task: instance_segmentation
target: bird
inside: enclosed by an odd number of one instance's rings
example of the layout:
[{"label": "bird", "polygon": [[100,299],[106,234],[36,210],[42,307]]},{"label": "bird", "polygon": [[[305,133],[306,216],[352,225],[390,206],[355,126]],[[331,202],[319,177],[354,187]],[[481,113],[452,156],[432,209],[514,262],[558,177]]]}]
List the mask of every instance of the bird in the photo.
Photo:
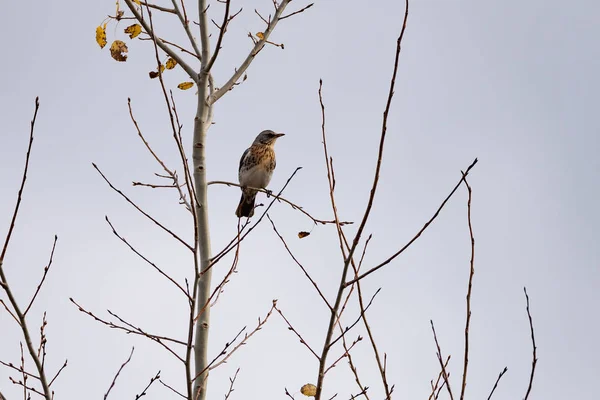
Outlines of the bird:
[{"label": "bird", "polygon": [[285,135],[284,133],[277,133],[271,130],[263,130],[255,139],[251,146],[244,151],[240,160],[238,175],[239,181],[242,191],[242,195],[238,206],[236,210],[236,216],[239,218],[246,217],[251,218],[254,214],[255,197],[257,193],[257,189],[265,189],[268,185],[272,177],[276,164],[274,145],[277,139]]}]

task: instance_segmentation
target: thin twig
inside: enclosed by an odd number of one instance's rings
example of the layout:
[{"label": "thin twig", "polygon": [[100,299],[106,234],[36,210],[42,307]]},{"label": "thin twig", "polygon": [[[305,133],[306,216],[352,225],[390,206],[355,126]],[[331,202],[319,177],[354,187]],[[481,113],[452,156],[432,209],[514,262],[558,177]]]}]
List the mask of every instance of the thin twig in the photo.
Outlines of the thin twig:
[{"label": "thin twig", "polygon": [[93,166],[111,188],[120,195],[130,204],[143,215],[149,219],[162,229],[169,234],[175,239],[185,246],[188,250],[193,251],[193,247],[191,246],[177,235],[143,210],[134,202],[120,190],[114,186],[102,172],[96,164],[92,163]]},{"label": "thin twig", "polygon": [[104,396],[104,400],[106,400],[107,399],[117,380],[121,372],[124,368],[131,360],[132,356],[134,352],[134,347],[132,347],[131,351],[127,359],[122,364],[114,376],[112,381],[107,391]]},{"label": "thin twig", "polygon": [[[34,363],[39,374],[41,386],[42,384],[43,393],[30,389],[42,395],[47,400],[52,400],[52,393],[48,385],[43,364],[40,360],[33,345],[24,313],[21,310],[8,282],[3,268],[3,264],[10,240],[12,236],[21,202],[26,181],[34,135],[35,124],[39,107],[39,98],[36,96],[34,114],[30,126],[30,133],[24,168],[15,206],[9,227],[0,256],[0,285],[6,293],[14,313],[8,312],[17,319],[27,346],[28,352]],[[25,391],[28,389],[24,378],[23,386]]]},{"label": "thin twig", "polygon": [[169,389],[176,394],[185,399],[187,399],[187,397],[172,387],[161,380],[158,381],[164,386]]},{"label": "thin twig", "polygon": [[327,374],[327,372],[336,366],[339,361],[347,356],[352,348],[359,342],[363,340],[362,336],[358,336],[348,348],[343,352],[341,356],[332,363],[329,367],[325,369],[324,374]]},{"label": "thin twig", "polygon": [[[438,390],[438,386],[443,374],[442,370],[439,371],[435,384],[433,384],[433,380],[431,381],[432,391],[428,399],[428,400],[437,399],[436,392]],[[444,365],[444,369],[446,369],[451,358],[450,354],[445,361]],[[442,385],[446,385],[444,381]]]},{"label": "thin twig", "polygon": [[159,267],[154,263],[147,258],[142,254],[135,248],[122,236],[118,233],[113,225],[107,216],[104,218],[111,228],[114,235],[118,237],[121,241],[127,245],[129,249],[150,265],[156,270],[163,276],[172,283],[185,295],[188,300],[191,300],[189,295],[183,287],[169,275],[166,273]]},{"label": "thin twig", "polygon": [[229,378],[230,384],[229,390],[228,391],[225,396],[225,400],[228,400],[230,396],[234,390],[234,384],[237,378],[240,368],[237,368],[236,372],[235,372],[234,376]]},{"label": "thin twig", "polygon": [[[319,224],[323,225],[328,224],[333,224],[337,223],[333,220],[323,220],[315,218],[303,209],[303,207],[299,206],[292,202],[280,196],[271,194],[269,190],[262,188],[258,188],[246,187],[247,189],[251,189],[267,194],[271,195],[275,199],[281,201],[289,205],[294,209],[299,211],[305,215],[312,220],[315,224]],[[206,184],[208,185],[219,184],[229,186],[233,186],[242,188],[242,185],[231,182],[223,181],[211,181]],[[354,224],[350,221],[341,221],[339,225],[343,225]]]},{"label": "thin twig", "polygon": [[250,334],[245,334],[244,339],[231,350],[223,359],[216,363],[212,366],[209,366],[209,370],[215,369],[220,365],[226,363],[229,358],[241,347],[245,345],[252,336],[261,329],[265,325],[272,314],[273,310],[276,309],[276,300],[274,300],[271,308],[262,320],[258,317],[258,323],[254,330],[249,333]]},{"label": "thin twig", "polygon": [[460,180],[438,208],[432,217],[428,220],[417,234],[405,245],[399,250],[387,259],[359,276],[345,283],[348,286],[378,270],[389,263],[401,254],[416,241],[429,226],[438,216],[446,204],[464,181],[464,177],[467,176],[471,169],[478,163],[477,157],[466,170]]},{"label": "thin twig", "polygon": [[502,372],[500,372],[490,393],[487,400],[491,400],[491,398],[494,392],[495,391],[500,380],[507,371],[507,367],[505,367]]},{"label": "thin twig", "polygon": [[281,316],[288,326],[288,330],[292,331],[299,339],[302,344],[306,346],[309,350],[317,359],[318,360],[320,360],[320,358],[317,354],[306,341],[299,332],[295,329],[284,315],[282,311],[279,308],[275,307],[275,308],[279,314]]},{"label": "thin twig", "polygon": [[331,310],[331,306],[324,295],[321,291],[316,283],[308,273],[304,267],[296,258],[289,248],[285,240],[282,236],[277,230],[275,225],[273,221],[267,213],[267,217],[271,224],[273,229],[286,249],[288,253],[295,262],[301,269],[309,280],[327,306]]},{"label": "thin twig", "polygon": [[53,382],[57,379],[60,374],[67,366],[68,360],[65,360],[64,364],[61,367],[57,372],[55,375],[51,380],[49,384],[49,386],[51,386]]},{"label": "thin twig", "polygon": [[432,330],[437,350],[436,354],[441,368],[443,378],[449,394],[451,400],[453,400],[453,393],[450,386],[449,379],[448,380],[449,375],[446,371],[446,369],[443,361],[443,357],[434,326],[433,320],[430,320]]},{"label": "thin twig", "polygon": [[301,13],[310,8],[314,5],[314,3],[310,3],[310,4],[299,10],[291,13],[287,15],[283,16],[279,18],[280,22],[282,20],[298,14]]},{"label": "thin twig", "polygon": [[529,301],[529,297],[527,293],[526,287],[524,287],[524,291],[526,299],[526,309],[528,317],[531,334],[532,348],[533,348],[532,355],[532,364],[529,382],[526,394],[523,400],[527,400],[531,391],[536,367],[538,359],[537,358],[537,346],[536,346],[534,330],[532,319],[530,312]]},{"label": "thin twig", "polygon": [[373,295],[370,300],[366,307],[361,307],[361,311],[358,318],[349,326],[344,329],[341,335],[336,338],[337,339],[332,340],[330,346],[336,345],[334,344],[341,339],[341,337],[348,333],[364,316],[366,312],[371,305],[374,299],[381,290],[381,288],[379,288]]},{"label": "thin twig", "polygon": [[50,255],[49,261],[47,265],[44,269],[44,272],[41,280],[37,287],[35,292],[33,296],[25,310],[23,314],[26,315],[30,309],[34,302],[44,282],[49,269],[51,266],[56,245],[58,237],[55,234],[53,244]]},{"label": "thin twig", "polygon": [[124,326],[118,325],[110,321],[103,320],[91,312],[85,309],[76,302],[72,297],[68,299],[77,307],[79,311],[89,316],[98,322],[102,323],[110,328],[124,331],[127,333],[146,337],[159,344],[176,357],[179,361],[184,362],[184,360],[168,346],[162,341],[168,341],[181,345],[185,345],[187,344],[179,340],[163,336],[154,335],[146,332],[140,328],[134,326],[124,321],[117,315],[107,310],[110,314],[124,323],[129,326],[129,328]]},{"label": "thin twig", "polygon": [[155,381],[159,380],[161,371],[158,371],[156,375],[150,379],[149,383],[147,385],[140,394],[139,394],[135,396],[135,400],[137,400],[147,394],[147,392],[150,387]]},{"label": "thin twig", "polygon": [[[256,228],[266,215],[269,210],[277,199],[279,198],[296,174],[303,167],[297,167],[291,175],[278,193],[273,198],[269,204],[265,209],[257,221],[240,237],[238,232],[232,240],[223,250],[210,260],[210,265],[201,273],[206,273],[206,271],[218,262],[222,258],[236,247],[238,243],[245,239],[252,230]],[[244,229],[245,227],[248,225],[244,225]]]},{"label": "thin twig", "polygon": [[471,248],[470,269],[467,294],[466,297],[466,312],[465,335],[464,359],[462,380],[460,400],[463,400],[466,388],[468,367],[469,341],[469,333],[471,314],[471,299],[472,285],[474,273],[475,238],[474,238],[471,217],[471,212],[472,190],[464,174],[463,175],[464,181],[468,191],[467,212],[467,217],[470,239]]},{"label": "thin twig", "polygon": [[244,74],[256,56],[262,49],[265,45],[278,22],[280,17],[291,0],[282,0],[281,4],[277,7],[273,18],[267,28],[263,33],[263,38],[256,43],[246,58],[236,70],[229,80],[219,89],[210,95],[207,101],[208,105],[209,106],[213,104],[218,100],[226,93],[234,87],[237,82]]}]

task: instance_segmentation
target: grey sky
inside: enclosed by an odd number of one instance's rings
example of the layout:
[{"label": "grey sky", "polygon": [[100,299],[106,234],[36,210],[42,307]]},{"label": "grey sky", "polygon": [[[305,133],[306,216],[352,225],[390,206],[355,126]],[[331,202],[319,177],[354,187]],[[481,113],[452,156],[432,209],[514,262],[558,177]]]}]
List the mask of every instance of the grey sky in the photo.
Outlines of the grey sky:
[{"label": "grey sky", "polygon": [[[597,228],[600,224],[598,93],[600,89],[599,3],[595,1],[416,1],[412,2],[392,111],[379,191],[366,233],[374,233],[365,263],[372,266],[400,248],[424,224],[475,157],[480,159],[472,175],[476,260],[468,398],[485,398],[504,365],[509,368],[494,397],[498,399],[522,399],[529,375],[531,348],[522,287],[528,286],[537,339],[539,362],[531,399],[585,399],[597,392],[600,264]],[[190,272],[189,256],[111,191],[90,165],[95,161],[111,180],[169,226],[190,238],[189,220],[173,193],[131,187],[131,181],[153,181],[157,169],[140,144],[127,113],[128,96],[142,130],[166,160],[176,167],[177,158],[157,81],[147,79],[156,62],[149,42],[132,41],[127,63],[117,63],[94,43],[94,28],[114,9],[114,1],[57,2],[5,2],[0,34],[5,40],[0,87],[0,233],[6,232],[19,183],[35,96],[40,95],[41,106],[25,200],[5,268],[22,302],[32,293],[48,257],[54,233],[60,236],[55,262],[30,321],[36,332],[42,311],[48,310],[48,366],[53,372],[67,357],[70,364],[56,384],[56,399],[100,398],[133,344],[137,348],[132,363],[115,389],[114,397],[133,398],[157,371],[172,385],[182,385],[182,367],[156,345],[106,329],[77,311],[67,298],[71,297],[102,316],[107,308],[149,330],[183,338],[186,300],[116,239],[103,219],[107,214],[120,232],[181,281]],[[331,218],[321,143],[318,81],[323,78],[329,148],[336,167],[338,205],[342,219],[358,221],[363,212],[372,179],[379,131],[404,6],[396,1],[329,1],[280,23],[271,39],[286,48],[265,47],[248,71],[248,79],[216,104],[215,124],[209,132],[209,179],[236,181],[239,156],[262,128],[287,132],[277,144],[278,165],[270,188],[278,190],[297,166],[304,166],[285,194],[318,218]],[[459,191],[437,221],[406,254],[364,282],[367,294],[384,287],[369,313],[378,341],[388,355],[389,375],[399,398],[427,398],[429,381],[439,371],[428,321],[434,319],[444,354],[451,354],[452,383],[459,388],[469,253],[465,190]],[[246,324],[250,330],[275,299],[311,345],[320,350],[329,314],[266,222],[243,244],[239,270],[212,312],[211,354],[215,354]],[[241,369],[233,397],[281,398],[284,386],[294,393],[303,383],[314,382],[318,364],[275,314],[269,324],[224,367],[211,374],[210,398],[223,396],[238,365]],[[297,231],[311,229],[311,222],[281,203],[271,213],[281,233],[331,299],[339,279],[341,259],[333,227],[317,226],[306,240],[297,240]],[[251,47],[247,33],[263,29],[252,9],[271,11],[271,0],[232,3],[245,9],[229,29],[215,72],[217,87],[227,79]],[[236,230],[237,188],[211,187],[210,206],[214,252],[224,247]],[[182,70],[167,73],[184,126],[187,146],[195,107],[194,90],[180,92],[174,86],[186,78]],[[17,363],[19,358],[17,325],[3,310],[0,314],[0,359]],[[368,343],[364,340],[356,349],[361,374],[374,399],[383,397]],[[326,381],[326,394],[347,398],[358,391],[344,361]],[[22,392],[8,381],[9,369],[1,368],[0,390],[11,400]],[[169,16],[158,29],[169,37],[183,39],[180,29]],[[108,26],[109,41],[123,38],[124,23]],[[147,398],[167,398],[169,391],[156,385]],[[307,4],[293,1],[293,9]]]}]

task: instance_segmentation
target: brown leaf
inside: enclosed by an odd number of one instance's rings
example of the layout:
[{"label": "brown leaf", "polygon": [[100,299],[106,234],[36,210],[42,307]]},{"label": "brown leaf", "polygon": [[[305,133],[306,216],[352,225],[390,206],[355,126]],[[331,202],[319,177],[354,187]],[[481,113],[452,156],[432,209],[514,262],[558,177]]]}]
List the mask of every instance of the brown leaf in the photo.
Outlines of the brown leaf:
[{"label": "brown leaf", "polygon": [[127,55],[123,53],[128,53],[128,48],[124,42],[119,40],[115,40],[110,47],[111,57],[117,61],[123,62],[127,60]]},{"label": "brown leaf", "polygon": [[298,237],[301,239],[306,237],[310,235],[310,232],[302,231],[298,233]]}]

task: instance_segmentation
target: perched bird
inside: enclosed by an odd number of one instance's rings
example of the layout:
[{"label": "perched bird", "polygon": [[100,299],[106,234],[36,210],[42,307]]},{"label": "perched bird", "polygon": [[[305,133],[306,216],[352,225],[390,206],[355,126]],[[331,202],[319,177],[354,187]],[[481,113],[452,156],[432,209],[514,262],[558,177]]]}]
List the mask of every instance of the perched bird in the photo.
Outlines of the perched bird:
[{"label": "perched bird", "polygon": [[271,130],[263,130],[256,138],[252,144],[243,154],[240,160],[238,177],[240,185],[242,186],[242,196],[236,211],[237,218],[246,217],[253,217],[254,211],[255,197],[259,188],[266,188],[270,181],[276,165],[274,146],[277,139],[285,134],[277,133]]}]

